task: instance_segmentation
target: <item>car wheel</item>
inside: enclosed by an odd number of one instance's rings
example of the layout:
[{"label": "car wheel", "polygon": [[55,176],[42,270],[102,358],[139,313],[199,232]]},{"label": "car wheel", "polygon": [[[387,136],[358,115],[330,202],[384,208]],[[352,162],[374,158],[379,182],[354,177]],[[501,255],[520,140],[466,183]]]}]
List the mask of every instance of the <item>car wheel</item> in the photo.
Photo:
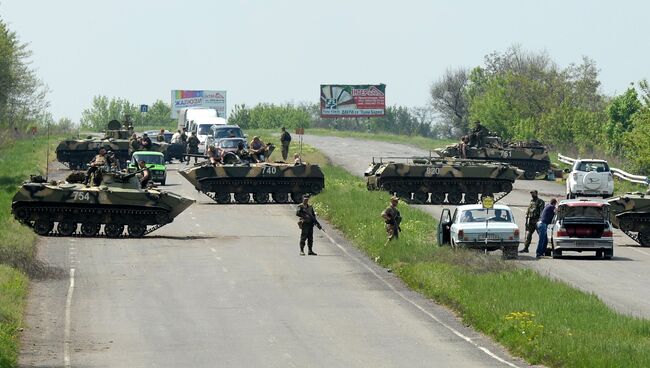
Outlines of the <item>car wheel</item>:
[{"label": "car wheel", "polygon": [[514,260],[518,258],[518,246],[504,246],[506,247],[502,247],[502,258],[505,260]]},{"label": "car wheel", "polygon": [[162,187],[163,186],[166,184],[166,180],[162,180],[161,183]]},{"label": "car wheel", "polygon": [[613,255],[613,250],[605,250],[604,253],[604,258],[605,260],[609,260],[612,259]]},{"label": "car wheel", "polygon": [[552,253],[552,257],[553,259],[558,258],[562,256],[562,251],[558,250],[553,250]]}]

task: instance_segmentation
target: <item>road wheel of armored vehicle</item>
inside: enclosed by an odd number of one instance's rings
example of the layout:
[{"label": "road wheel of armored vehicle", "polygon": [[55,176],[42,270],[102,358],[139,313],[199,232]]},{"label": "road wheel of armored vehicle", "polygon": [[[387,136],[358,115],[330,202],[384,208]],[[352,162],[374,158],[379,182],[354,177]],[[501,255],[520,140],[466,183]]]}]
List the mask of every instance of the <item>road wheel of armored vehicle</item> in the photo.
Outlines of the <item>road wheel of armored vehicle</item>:
[{"label": "road wheel of armored vehicle", "polygon": [[127,230],[129,235],[133,237],[139,238],[144,236],[146,231],[146,225],[134,224],[130,224],[132,225],[129,225]]},{"label": "road wheel of armored vehicle", "polygon": [[302,203],[303,192],[292,192],[291,194],[291,198],[294,203]]},{"label": "road wheel of armored vehicle", "polygon": [[90,222],[88,223],[82,223],[81,228],[81,233],[85,236],[86,236],[90,237],[95,236],[99,233],[100,229],[100,224],[96,223],[92,223]]},{"label": "road wheel of armored vehicle", "polygon": [[448,200],[449,203],[453,205],[458,205],[461,203],[462,199],[462,194],[461,192],[453,191],[454,192],[449,192],[447,196]]},{"label": "road wheel of armored vehicle", "polygon": [[255,203],[261,204],[265,204],[269,202],[269,193],[265,192],[260,193],[256,192],[257,193],[253,193],[253,199]]},{"label": "road wheel of armored vehicle", "polygon": [[416,204],[423,204],[427,202],[428,198],[428,193],[424,192],[414,192],[413,194],[413,198],[412,202]]},{"label": "road wheel of armored vehicle", "polygon": [[443,192],[432,192],[431,195],[431,203],[434,204],[441,204],[444,202],[445,198],[445,193]]},{"label": "road wheel of armored vehicle", "polygon": [[28,211],[24,208],[19,208],[14,211],[15,218],[16,217],[19,221],[24,222],[28,220],[29,215]]},{"label": "road wheel of armored vehicle", "polygon": [[34,226],[34,230],[36,234],[41,235],[41,236],[46,235],[52,231],[53,227],[53,222],[47,219],[40,219],[35,221]]},{"label": "road wheel of armored vehicle", "polygon": [[124,230],[124,225],[120,224],[106,224],[104,227],[104,232],[108,237],[112,238],[116,238],[122,235],[122,234]]},{"label": "road wheel of armored vehicle", "polygon": [[249,193],[245,192],[244,193],[240,192],[234,194],[234,198],[237,203],[241,204],[245,204],[250,202],[250,197]]},{"label": "road wheel of armored vehicle", "polygon": [[534,171],[525,171],[523,175],[526,180],[534,180],[536,178],[536,174],[538,174]]},{"label": "road wheel of armored vehicle", "polygon": [[479,195],[477,192],[466,192],[464,198],[464,203],[467,204],[474,204],[478,203]]},{"label": "road wheel of armored vehicle", "polygon": [[216,193],[216,199],[217,203],[224,204],[230,203],[231,199],[230,193]]},{"label": "road wheel of armored vehicle", "polygon": [[59,222],[57,226],[57,231],[60,235],[65,236],[69,236],[73,234],[76,231],[77,225],[76,223],[67,221],[62,221],[64,222]]},{"label": "road wheel of armored vehicle", "polygon": [[644,247],[650,247],[650,232],[646,232],[639,232],[638,238],[639,236],[639,243]]},{"label": "road wheel of armored vehicle", "polygon": [[283,204],[287,203],[289,199],[288,193],[284,193],[278,192],[272,194],[273,199],[276,203]]}]

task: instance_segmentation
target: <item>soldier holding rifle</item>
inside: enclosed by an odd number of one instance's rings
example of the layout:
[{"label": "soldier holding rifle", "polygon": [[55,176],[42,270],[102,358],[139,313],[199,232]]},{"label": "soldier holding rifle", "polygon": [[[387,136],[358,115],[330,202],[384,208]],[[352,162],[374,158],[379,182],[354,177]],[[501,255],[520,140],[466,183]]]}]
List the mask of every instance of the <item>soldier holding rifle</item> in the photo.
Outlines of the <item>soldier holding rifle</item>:
[{"label": "soldier holding rifle", "polygon": [[305,242],[307,242],[308,250],[308,255],[318,255],[313,250],[313,229],[315,225],[319,230],[323,231],[322,227],[317,219],[313,208],[309,203],[309,195],[304,195],[302,203],[298,207],[296,214],[300,219],[298,224],[301,229],[300,242],[300,256],[305,256],[304,252]]},{"label": "soldier holding rifle", "polygon": [[399,233],[401,230],[400,226],[402,219],[401,215],[397,207],[400,198],[393,196],[390,201],[390,205],[382,212],[381,216],[384,220],[387,234],[388,238],[386,244],[390,241],[394,239],[398,239]]}]

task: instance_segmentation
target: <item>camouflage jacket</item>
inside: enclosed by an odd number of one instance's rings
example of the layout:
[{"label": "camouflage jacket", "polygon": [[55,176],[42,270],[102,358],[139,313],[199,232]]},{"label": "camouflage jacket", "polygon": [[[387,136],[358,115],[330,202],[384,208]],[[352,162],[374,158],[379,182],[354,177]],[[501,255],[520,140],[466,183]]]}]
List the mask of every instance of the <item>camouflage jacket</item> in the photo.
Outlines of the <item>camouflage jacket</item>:
[{"label": "camouflage jacket", "polygon": [[195,148],[199,148],[198,147],[200,143],[199,139],[196,136],[192,135],[187,139],[187,143],[189,147]]},{"label": "camouflage jacket", "polygon": [[389,219],[384,221],[388,224],[392,224],[394,223],[399,226],[402,220],[401,215],[397,207],[389,206],[382,212],[382,217],[386,216]]},{"label": "camouflage jacket", "polygon": [[533,221],[536,222],[540,218],[542,210],[544,209],[545,203],[542,199],[538,198],[531,200],[526,215],[528,219]]}]

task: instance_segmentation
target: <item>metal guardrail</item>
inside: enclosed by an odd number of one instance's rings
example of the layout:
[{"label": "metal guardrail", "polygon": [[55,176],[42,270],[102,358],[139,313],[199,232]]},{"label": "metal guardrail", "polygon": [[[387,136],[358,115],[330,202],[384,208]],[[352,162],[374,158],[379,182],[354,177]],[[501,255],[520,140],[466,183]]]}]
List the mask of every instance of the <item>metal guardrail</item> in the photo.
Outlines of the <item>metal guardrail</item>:
[{"label": "metal guardrail", "polygon": [[[646,176],[630,174],[620,169],[614,168],[610,168],[610,169],[614,176],[627,181],[640,184],[650,185],[650,179]],[[559,161],[567,164],[571,165],[576,161],[573,158],[559,154],[558,155]]]}]

